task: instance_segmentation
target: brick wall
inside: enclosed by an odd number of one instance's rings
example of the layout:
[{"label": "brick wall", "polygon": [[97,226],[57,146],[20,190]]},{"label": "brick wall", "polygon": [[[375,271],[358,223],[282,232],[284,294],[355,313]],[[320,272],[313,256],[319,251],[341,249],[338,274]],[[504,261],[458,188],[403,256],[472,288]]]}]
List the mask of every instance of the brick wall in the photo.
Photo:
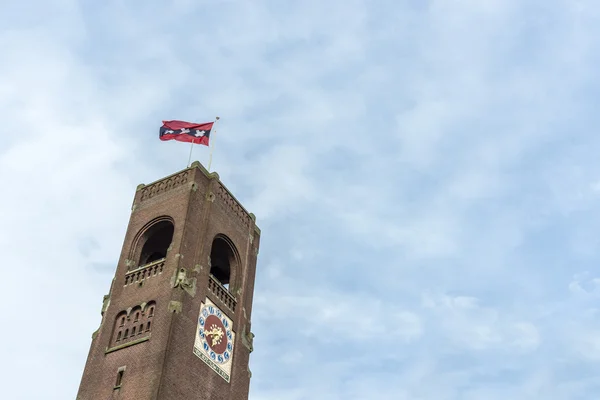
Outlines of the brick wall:
[{"label": "brick wall", "polygon": [[[137,190],[128,227],[102,323],[93,339],[78,394],[77,400],[116,399],[248,399],[249,371],[248,372],[250,319],[253,288],[260,233],[253,219],[221,183],[217,174],[210,174],[197,162],[192,167],[147,186],[140,185]],[[200,305],[207,297],[232,319],[236,338],[233,354],[231,378],[229,384],[193,353],[193,349]],[[230,290],[235,297],[235,312],[221,298],[208,289],[211,245],[216,235],[224,235],[234,244],[238,262],[231,272]],[[140,245],[140,234],[151,222],[159,219],[172,220],[174,227],[173,239],[159,273],[157,267],[151,271],[135,269]],[[118,345],[114,341],[115,318],[122,312],[151,301],[156,301],[151,330]],[[115,389],[118,371],[125,367],[120,387]]]}]

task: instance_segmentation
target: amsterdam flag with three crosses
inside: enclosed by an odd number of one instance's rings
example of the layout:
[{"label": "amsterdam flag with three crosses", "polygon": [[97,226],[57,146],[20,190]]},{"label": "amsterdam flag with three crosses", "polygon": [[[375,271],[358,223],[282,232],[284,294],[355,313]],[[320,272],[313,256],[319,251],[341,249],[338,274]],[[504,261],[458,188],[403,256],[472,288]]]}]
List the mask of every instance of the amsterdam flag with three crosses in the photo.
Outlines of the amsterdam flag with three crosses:
[{"label": "amsterdam flag with three crosses", "polygon": [[210,133],[215,122],[201,123],[193,123],[182,121],[172,120],[174,121],[163,121],[163,124],[160,129],[159,138],[164,141],[173,140],[209,146],[209,141]]}]

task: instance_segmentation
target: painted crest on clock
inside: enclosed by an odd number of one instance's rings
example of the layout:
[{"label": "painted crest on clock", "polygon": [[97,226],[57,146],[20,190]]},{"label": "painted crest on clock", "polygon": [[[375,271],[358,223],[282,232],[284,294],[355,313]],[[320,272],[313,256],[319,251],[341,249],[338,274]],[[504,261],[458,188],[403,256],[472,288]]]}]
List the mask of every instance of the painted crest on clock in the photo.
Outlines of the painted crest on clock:
[{"label": "painted crest on clock", "polygon": [[194,353],[229,383],[230,380],[235,334],[233,331],[233,323],[216,305],[206,298],[205,302],[201,303],[194,346]]}]

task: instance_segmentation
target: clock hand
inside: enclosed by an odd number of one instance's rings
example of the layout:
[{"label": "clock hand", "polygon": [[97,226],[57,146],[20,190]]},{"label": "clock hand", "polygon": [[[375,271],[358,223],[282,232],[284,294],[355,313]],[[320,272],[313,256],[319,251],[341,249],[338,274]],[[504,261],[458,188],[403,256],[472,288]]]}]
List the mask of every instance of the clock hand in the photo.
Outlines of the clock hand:
[{"label": "clock hand", "polygon": [[220,342],[221,339],[223,335],[223,330],[219,327],[214,327],[209,331],[205,331],[205,335],[208,336],[212,336],[212,341],[211,345],[215,345],[215,342]]}]

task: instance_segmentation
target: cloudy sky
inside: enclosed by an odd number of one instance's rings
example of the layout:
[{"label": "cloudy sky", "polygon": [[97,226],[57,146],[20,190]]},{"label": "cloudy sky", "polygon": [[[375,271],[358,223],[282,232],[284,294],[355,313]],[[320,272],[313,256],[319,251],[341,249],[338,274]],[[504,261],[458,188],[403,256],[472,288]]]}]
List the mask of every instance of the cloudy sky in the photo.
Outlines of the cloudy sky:
[{"label": "cloudy sky", "polygon": [[[213,165],[229,188],[257,217],[262,234],[253,320],[251,400],[385,399],[404,400],[597,399],[600,388],[600,145],[598,104],[600,85],[600,4],[593,0],[307,0],[40,1],[0,1],[0,181],[0,251],[3,263],[0,285],[0,374],[6,399],[74,399],[93,333],[99,323],[102,297],[108,290],[120,251],[136,184],[150,182],[186,167],[189,146],[157,139],[161,119],[205,121],[220,115]],[[208,149],[197,148],[193,157],[207,164]]]}]

